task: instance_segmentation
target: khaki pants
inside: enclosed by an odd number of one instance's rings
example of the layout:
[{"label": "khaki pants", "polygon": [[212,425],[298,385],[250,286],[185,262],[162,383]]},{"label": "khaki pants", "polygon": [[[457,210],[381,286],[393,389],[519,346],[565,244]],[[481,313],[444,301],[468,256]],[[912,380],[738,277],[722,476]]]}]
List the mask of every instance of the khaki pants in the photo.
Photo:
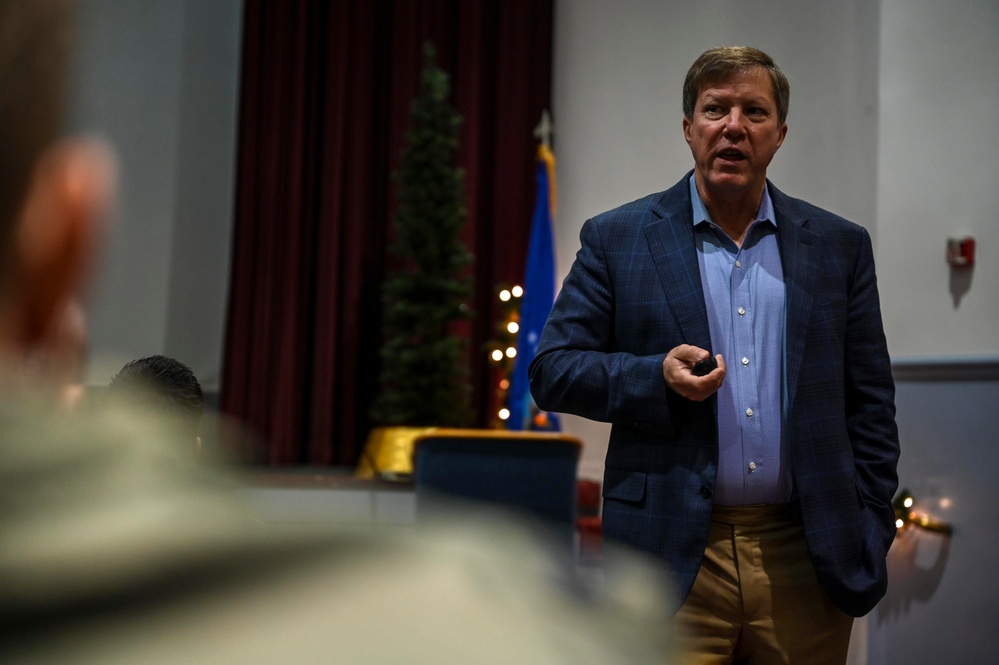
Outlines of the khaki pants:
[{"label": "khaki pants", "polygon": [[718,507],[713,511],[708,543],[702,564],[690,594],[676,615],[676,633],[683,656],[680,663],[701,665],[730,663],[775,664],[843,665],[846,661],[853,618],[837,608],[820,585],[808,554],[797,503],[777,506],[743,507],[734,508]]}]

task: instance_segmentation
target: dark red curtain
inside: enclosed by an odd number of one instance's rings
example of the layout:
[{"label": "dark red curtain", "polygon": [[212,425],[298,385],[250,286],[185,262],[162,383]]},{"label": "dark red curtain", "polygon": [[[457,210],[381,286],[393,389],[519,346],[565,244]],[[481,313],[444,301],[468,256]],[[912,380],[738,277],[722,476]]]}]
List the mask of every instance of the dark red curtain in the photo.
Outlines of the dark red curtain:
[{"label": "dark red curtain", "polygon": [[494,287],[522,279],[534,195],[534,128],[550,101],[553,0],[300,0],[296,2],[246,0],[244,15],[236,209],[221,401],[222,411],[247,424],[263,445],[250,458],[273,465],[354,465],[371,426],[367,414],[377,390],[381,317],[380,287],[386,266],[395,188],[390,175],[396,167],[409,121],[410,102],[417,93],[423,41],[434,41],[439,65],[451,75],[453,103],[464,119],[458,165],[466,170],[467,242],[475,257],[475,319],[462,333],[469,334],[469,364],[480,421],[486,424],[494,408],[494,383],[483,348],[501,314]]}]

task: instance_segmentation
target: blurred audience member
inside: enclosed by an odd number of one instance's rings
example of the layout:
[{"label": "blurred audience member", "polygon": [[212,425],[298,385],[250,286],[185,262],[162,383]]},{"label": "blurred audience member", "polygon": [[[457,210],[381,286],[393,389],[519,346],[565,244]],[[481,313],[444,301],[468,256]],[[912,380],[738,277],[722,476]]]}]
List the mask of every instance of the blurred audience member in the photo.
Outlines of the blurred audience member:
[{"label": "blurred audience member", "polygon": [[137,359],[126,363],[110,382],[104,397],[105,404],[115,406],[136,406],[159,414],[164,418],[176,423],[180,433],[191,441],[195,441],[199,451],[201,446],[200,428],[204,413],[205,399],[199,382],[193,371],[186,365],[177,360],[161,355],[154,355]]}]

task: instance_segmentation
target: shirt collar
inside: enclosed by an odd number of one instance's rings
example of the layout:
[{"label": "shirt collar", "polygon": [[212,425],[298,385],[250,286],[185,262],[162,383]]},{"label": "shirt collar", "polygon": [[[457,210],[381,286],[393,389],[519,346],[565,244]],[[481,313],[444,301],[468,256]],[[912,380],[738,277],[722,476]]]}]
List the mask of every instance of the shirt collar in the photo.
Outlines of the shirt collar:
[{"label": "shirt collar", "polygon": [[[697,190],[695,179],[695,175],[692,174],[689,179],[689,185],[693,211],[693,222],[695,227],[704,222],[714,224]],[[766,221],[776,227],[772,201],[769,192],[769,187],[765,186],[763,195],[756,219],[754,223]]]}]

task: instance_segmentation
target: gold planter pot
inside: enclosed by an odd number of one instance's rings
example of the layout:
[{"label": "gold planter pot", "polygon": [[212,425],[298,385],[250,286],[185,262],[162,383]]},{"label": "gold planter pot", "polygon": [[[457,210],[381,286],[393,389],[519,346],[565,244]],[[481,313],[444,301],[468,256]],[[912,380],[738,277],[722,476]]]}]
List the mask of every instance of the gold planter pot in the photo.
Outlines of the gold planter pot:
[{"label": "gold planter pot", "polygon": [[365,443],[361,458],[355,472],[355,477],[367,479],[376,479],[397,482],[408,482],[412,480],[413,468],[413,451],[416,440],[422,435],[438,428],[432,427],[391,426],[374,428],[370,433]]}]

